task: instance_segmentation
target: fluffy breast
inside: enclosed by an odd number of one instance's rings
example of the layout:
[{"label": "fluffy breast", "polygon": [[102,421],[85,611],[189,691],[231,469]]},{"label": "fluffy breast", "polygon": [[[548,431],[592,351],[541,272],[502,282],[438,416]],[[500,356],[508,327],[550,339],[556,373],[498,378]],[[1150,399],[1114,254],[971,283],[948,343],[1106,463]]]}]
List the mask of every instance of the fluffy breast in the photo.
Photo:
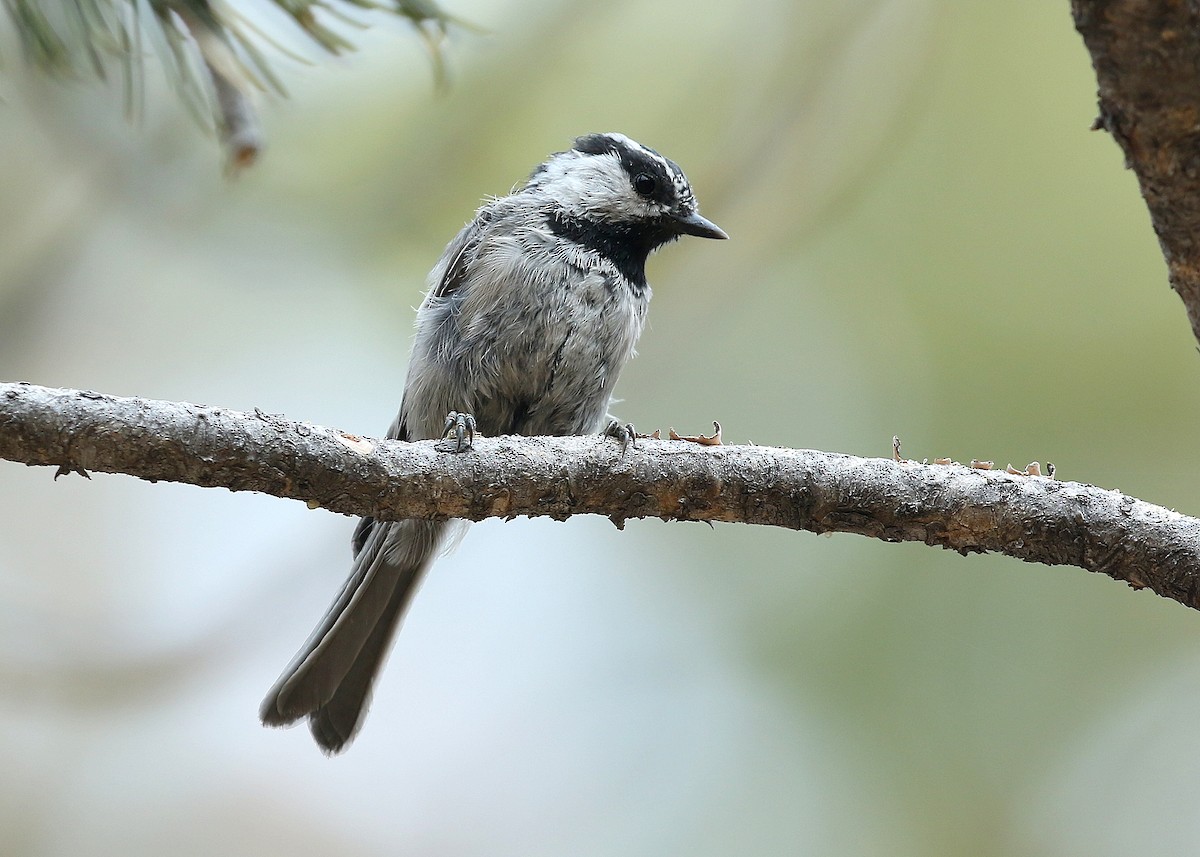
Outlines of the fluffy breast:
[{"label": "fluffy breast", "polygon": [[507,229],[493,221],[467,261],[463,284],[444,298],[425,301],[404,401],[414,421],[427,427],[424,437],[436,432],[448,410],[470,410],[484,434],[572,434],[593,431],[604,417],[618,374],[632,355],[644,322],[650,290],[633,288],[610,261],[538,227]]}]

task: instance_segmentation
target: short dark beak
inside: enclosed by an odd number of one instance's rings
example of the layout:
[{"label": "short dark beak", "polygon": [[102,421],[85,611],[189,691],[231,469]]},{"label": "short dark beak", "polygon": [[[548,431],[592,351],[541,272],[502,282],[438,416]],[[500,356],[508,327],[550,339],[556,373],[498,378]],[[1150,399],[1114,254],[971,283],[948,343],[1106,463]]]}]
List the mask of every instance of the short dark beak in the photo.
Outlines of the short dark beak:
[{"label": "short dark beak", "polygon": [[683,217],[676,217],[677,228],[680,233],[700,237],[714,239],[727,239],[728,235],[718,226],[697,213],[693,213]]}]

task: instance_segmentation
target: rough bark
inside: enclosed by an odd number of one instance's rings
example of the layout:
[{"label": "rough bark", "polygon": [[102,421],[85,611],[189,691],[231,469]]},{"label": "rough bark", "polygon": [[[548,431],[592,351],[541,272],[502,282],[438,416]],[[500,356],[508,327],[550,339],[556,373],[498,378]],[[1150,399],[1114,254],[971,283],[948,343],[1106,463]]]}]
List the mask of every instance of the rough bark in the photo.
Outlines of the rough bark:
[{"label": "rough bark", "polygon": [[1099,114],[1095,127],[1108,130],[1124,151],[1127,166],[1135,171],[1168,267],[1170,283],[1184,302],[1194,334],[1200,341],[1200,9],[1196,3],[1178,0],[1073,0],[1072,9],[1076,26],[1090,52],[1098,81]]},{"label": "rough bark", "polygon": [[297,499],[335,512],[382,517],[455,517],[477,520],[492,516],[602,514],[620,525],[628,518],[739,522],[824,532],[851,532],[893,542],[916,541],[965,553],[995,551],[1030,562],[1079,566],[1200,609],[1200,521],[1113,491],[1078,483],[974,468],[745,445],[703,446],[686,442],[643,439],[624,451],[616,441],[600,437],[534,438],[477,438],[473,451],[452,455],[445,444],[430,441],[410,444],[362,437],[269,414],[17,384],[0,384],[0,457],[31,465],[57,466],[59,473],[105,472]]}]

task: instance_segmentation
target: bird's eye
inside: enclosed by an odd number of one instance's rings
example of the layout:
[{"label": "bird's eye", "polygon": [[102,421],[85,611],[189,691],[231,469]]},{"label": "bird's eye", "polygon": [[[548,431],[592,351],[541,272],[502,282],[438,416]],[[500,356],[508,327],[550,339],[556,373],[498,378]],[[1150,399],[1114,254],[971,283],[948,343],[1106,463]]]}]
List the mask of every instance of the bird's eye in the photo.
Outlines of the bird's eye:
[{"label": "bird's eye", "polygon": [[653,194],[657,187],[657,181],[650,175],[645,173],[641,173],[634,177],[632,184],[634,189],[639,195],[646,196]]}]

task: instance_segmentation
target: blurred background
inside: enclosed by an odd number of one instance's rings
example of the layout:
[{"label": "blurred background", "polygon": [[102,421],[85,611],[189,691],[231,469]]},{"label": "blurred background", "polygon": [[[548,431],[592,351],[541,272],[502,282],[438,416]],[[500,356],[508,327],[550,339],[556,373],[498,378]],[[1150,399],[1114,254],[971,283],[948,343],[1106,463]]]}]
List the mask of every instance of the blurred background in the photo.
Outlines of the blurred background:
[{"label": "blurred background", "polygon": [[[439,96],[423,44],[401,21],[360,13],[369,30],[341,27],[360,50],[307,65],[264,47],[292,95],[260,102],[269,145],[257,167],[226,181],[218,145],[198,130],[149,57],[142,118],[126,122],[119,82],[50,81],[23,68],[6,18],[0,112],[0,378],[273,412],[377,436],[399,405],[413,316],[429,267],[486,194],[503,194],[578,133],[618,129],[678,160],[729,242],[681,242],[651,259],[652,321],[618,389],[621,414],[642,428],[701,432],[720,419],[726,439],[887,457],[895,433],[908,457],[1055,462],[1060,478],[1090,482],[1194,514],[1200,511],[1200,361],[1132,177],[1110,137],[1091,132],[1096,84],[1065,0],[977,4],[908,0],[727,4],[447,0],[449,10],[487,31],[454,30],[446,47],[452,87]],[[303,728],[270,732],[257,724],[258,701],[327,608],[348,569],[351,520],[277,499],[98,475],[90,481],[0,461],[0,853],[7,855],[159,854],[704,855],[1179,855],[1200,837],[1200,614],[1093,574],[847,536],[641,521],[618,533],[605,519],[487,521],[435,568],[411,609],[361,735],[344,757],[323,758]],[[303,51],[285,23],[267,21],[272,37]]]}]

